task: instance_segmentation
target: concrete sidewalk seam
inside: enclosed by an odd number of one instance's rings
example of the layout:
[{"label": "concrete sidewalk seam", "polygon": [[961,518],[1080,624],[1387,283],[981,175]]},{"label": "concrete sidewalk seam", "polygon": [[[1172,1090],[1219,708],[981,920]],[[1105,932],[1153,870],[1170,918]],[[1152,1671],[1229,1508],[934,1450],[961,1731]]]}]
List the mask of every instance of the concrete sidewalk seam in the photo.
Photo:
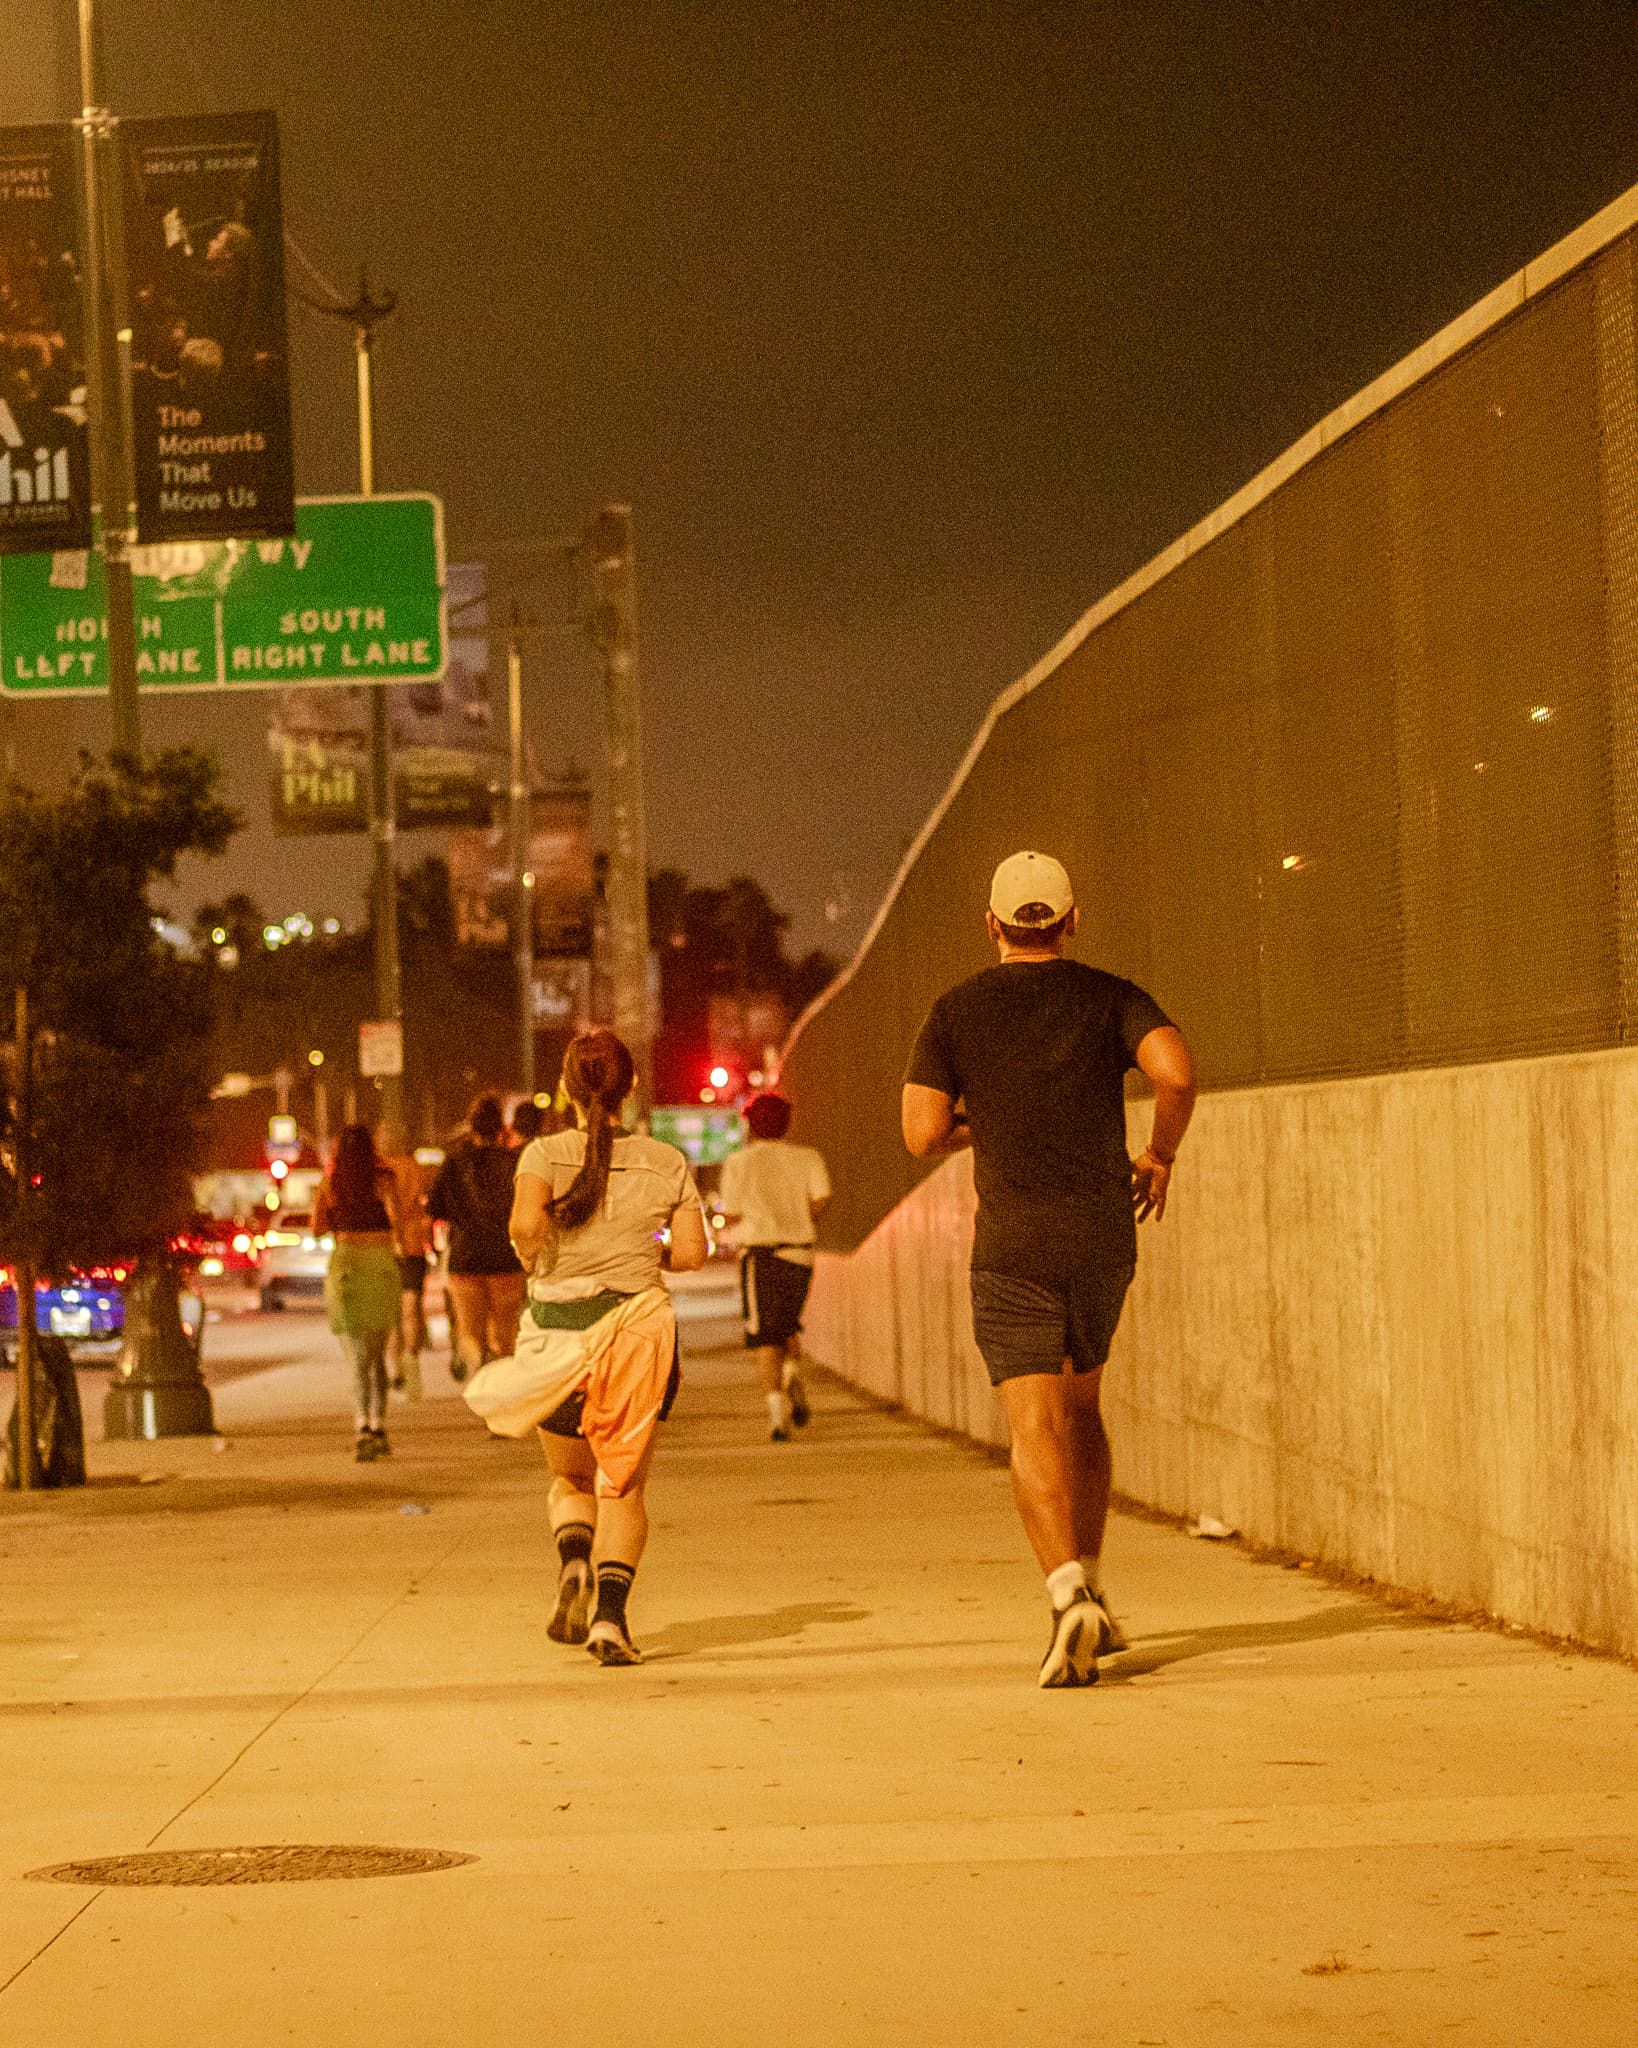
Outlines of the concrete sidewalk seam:
[{"label": "concrete sidewalk seam", "polygon": [[[290,1713],[300,1706],[359,1650],[363,1645],[409,1598],[408,1584],[399,1591],[352,1642],[299,1692],[291,1695],[239,1749],[208,1783],[191,1796],[148,1840],[144,1847],[154,1848],[167,1832],[222,1784],[257,1745]],[[430,1574],[441,1570],[468,1539],[462,1534],[428,1569]]]},{"label": "concrete sidewalk seam", "polygon": [[94,1892],[91,1897],[83,1901],[69,1916],[0,1986],[0,1999],[60,1940],[70,1931],[73,1926],[102,1897],[106,1886]]}]

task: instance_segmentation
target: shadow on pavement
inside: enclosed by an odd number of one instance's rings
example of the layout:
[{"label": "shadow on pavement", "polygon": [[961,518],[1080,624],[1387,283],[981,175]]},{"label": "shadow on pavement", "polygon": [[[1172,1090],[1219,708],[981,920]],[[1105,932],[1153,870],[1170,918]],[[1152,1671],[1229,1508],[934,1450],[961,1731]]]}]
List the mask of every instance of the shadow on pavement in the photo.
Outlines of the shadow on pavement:
[{"label": "shadow on pavement", "polygon": [[690,1623],[674,1623],[643,1639],[645,1663],[706,1651],[778,1641],[801,1633],[812,1624],[850,1624],[870,1619],[869,1612],[836,1600],[790,1605],[759,1614],[712,1616]]},{"label": "shadow on pavement", "polygon": [[1100,1682],[1117,1684],[1151,1674],[1177,1663],[1228,1651],[1279,1647],[1420,1624],[1417,1617],[1398,1614],[1371,1603],[1353,1602],[1288,1620],[1220,1625],[1175,1636],[1139,1640],[1132,1649],[1100,1663]]}]

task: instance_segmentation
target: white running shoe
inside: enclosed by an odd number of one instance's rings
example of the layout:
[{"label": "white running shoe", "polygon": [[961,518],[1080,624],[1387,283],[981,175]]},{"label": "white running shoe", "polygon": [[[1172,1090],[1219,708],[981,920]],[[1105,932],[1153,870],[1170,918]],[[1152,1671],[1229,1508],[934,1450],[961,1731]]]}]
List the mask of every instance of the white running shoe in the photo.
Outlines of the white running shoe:
[{"label": "white running shoe", "polygon": [[1086,1590],[1053,1615],[1051,1638],[1039,1671],[1038,1684],[1042,1689],[1073,1688],[1094,1685],[1098,1678],[1096,1659],[1109,1621],[1100,1603]]}]

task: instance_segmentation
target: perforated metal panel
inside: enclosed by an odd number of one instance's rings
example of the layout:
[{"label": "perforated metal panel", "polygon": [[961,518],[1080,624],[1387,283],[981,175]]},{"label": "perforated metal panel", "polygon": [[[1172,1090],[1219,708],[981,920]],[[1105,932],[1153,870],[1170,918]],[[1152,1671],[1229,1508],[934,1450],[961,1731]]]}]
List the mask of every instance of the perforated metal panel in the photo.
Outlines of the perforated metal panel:
[{"label": "perforated metal panel", "polygon": [[1638,1012],[1638,381],[1633,358],[1633,246],[1629,236],[1566,277],[1347,435],[1100,627],[1000,720],[847,985],[802,1029],[785,1070],[801,1133],[830,1152],[837,1170],[831,1241],[857,1244],[920,1176],[898,1144],[898,1086],[917,1025],[937,992],[987,962],[981,922],[990,868],[1021,844],[1053,850],[1070,866],[1084,910],[1078,955],[1143,982],[1182,1024],[1211,1090],[1620,1044]]}]

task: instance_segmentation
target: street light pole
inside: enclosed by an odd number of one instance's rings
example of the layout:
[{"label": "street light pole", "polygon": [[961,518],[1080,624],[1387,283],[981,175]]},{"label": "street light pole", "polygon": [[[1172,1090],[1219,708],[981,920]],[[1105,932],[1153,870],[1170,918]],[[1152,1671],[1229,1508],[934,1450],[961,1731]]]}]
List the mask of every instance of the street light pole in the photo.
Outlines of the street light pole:
[{"label": "street light pole", "polygon": [[[374,1002],[376,1019],[402,1024],[402,986],[399,942],[391,731],[386,683],[369,683],[370,733],[369,826],[372,844],[372,894],[374,945]],[[353,323],[357,371],[359,489],[364,498],[375,495],[372,362],[374,328],[397,308],[396,293],[372,297],[366,272],[361,268],[358,297],[349,305],[334,305],[303,297],[309,308]],[[404,1124],[402,1072],[380,1077],[379,1121]]]},{"label": "street light pole", "polygon": [[534,904],[535,876],[530,865],[531,793],[528,785],[524,739],[522,679],[521,615],[515,602],[510,613],[507,656],[510,763],[509,821],[513,884],[513,947],[516,973],[519,1029],[520,1081],[525,1098],[533,1100],[537,1086],[534,1003]]},{"label": "street light pole", "polygon": [[17,1253],[13,1278],[18,1312],[16,1415],[18,1436],[17,1483],[19,1490],[31,1490],[37,1485],[34,1404],[36,1385],[36,1335],[35,1258],[32,1236],[32,1165],[30,1143],[32,1116],[32,1024],[27,986],[19,985],[15,995],[15,1126],[13,1144]]},{"label": "street light pole", "polygon": [[100,508],[108,625],[107,655],[112,749],[139,756],[141,742],[131,561],[134,489],[129,418],[131,329],[116,318],[115,295],[123,296],[123,210],[114,120],[103,101],[100,38],[94,0],[78,0],[81,118],[85,215],[87,367],[96,495]]}]

